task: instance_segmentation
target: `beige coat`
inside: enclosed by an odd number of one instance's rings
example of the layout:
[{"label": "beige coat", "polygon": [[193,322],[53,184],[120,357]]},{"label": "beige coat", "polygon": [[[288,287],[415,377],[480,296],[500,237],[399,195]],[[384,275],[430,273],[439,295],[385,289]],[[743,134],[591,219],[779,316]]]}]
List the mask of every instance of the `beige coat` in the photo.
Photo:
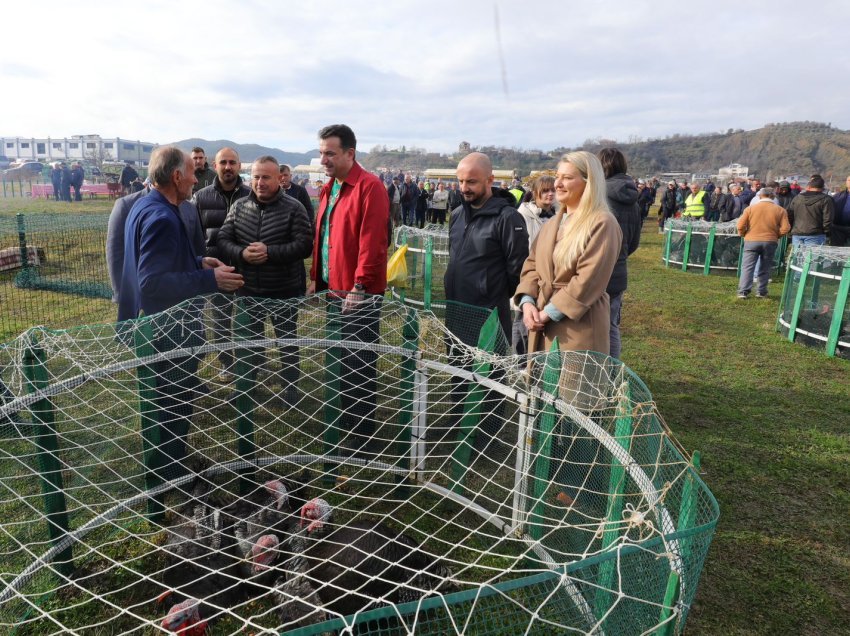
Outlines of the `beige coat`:
[{"label": "beige coat", "polygon": [[[518,304],[524,294],[537,298],[537,309],[542,310],[550,301],[565,316],[562,320],[547,323],[544,331],[545,341],[529,336],[529,351],[548,350],[554,338],[558,338],[560,349],[567,351],[590,350],[608,354],[610,350],[609,330],[610,324],[609,296],[605,291],[622,246],[622,232],[615,217],[608,212],[597,215],[585,247],[577,260],[575,267],[569,270],[553,263],[553,256],[556,242],[562,234],[561,227],[564,213],[560,210],[555,217],[543,225],[522,270],[520,281],[513,300]],[[531,342],[536,340],[534,349]]]}]

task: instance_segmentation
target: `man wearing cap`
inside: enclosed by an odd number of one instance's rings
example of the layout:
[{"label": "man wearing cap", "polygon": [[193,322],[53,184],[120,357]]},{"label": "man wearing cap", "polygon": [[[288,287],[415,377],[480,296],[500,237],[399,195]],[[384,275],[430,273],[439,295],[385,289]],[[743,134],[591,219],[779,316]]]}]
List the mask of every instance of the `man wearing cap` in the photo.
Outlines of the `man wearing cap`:
[{"label": "man wearing cap", "polygon": [[797,193],[790,188],[790,185],[787,179],[779,182],[775,198],[776,202],[787,211],[792,201],[795,197]]},{"label": "man wearing cap", "polygon": [[756,298],[766,298],[770,272],[779,238],[789,232],[791,228],[786,211],[780,206],[772,202],[774,194],[773,187],[760,189],[756,202],[745,209],[737,224],[739,235],[744,239],[742,267],[737,297],[743,300],[748,298],[754,282],[754,274],[757,262],[761,263],[756,273],[758,284]]},{"label": "man wearing cap", "polygon": [[846,180],[845,188],[834,196],[834,215],[833,222],[831,226],[830,245],[835,246],[847,246],[850,241],[850,175]]},{"label": "man wearing cap", "polygon": [[834,200],[823,192],[824,184],[823,176],[814,173],[810,178],[805,191],[793,199],[788,210],[788,214],[792,229],[791,234],[793,246],[804,245],[824,245],[831,231],[831,226],[834,213]]}]

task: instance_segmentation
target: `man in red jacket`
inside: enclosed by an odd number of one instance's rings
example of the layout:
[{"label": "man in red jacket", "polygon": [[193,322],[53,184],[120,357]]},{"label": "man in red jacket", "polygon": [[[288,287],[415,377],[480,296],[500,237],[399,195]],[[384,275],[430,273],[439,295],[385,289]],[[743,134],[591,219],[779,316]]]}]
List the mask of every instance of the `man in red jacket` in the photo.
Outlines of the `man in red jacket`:
[{"label": "man in red jacket", "polygon": [[[364,170],[355,160],[356,139],[352,130],[345,124],[328,125],[319,132],[319,147],[321,162],[329,179],[321,191],[315,226],[315,236],[308,294],[329,289],[330,311],[342,314],[330,319],[338,325],[341,341],[378,342],[381,302],[386,286],[389,210],[389,200],[384,187],[378,177]],[[365,349],[346,351],[340,356],[341,427],[349,433],[342,441],[347,448],[361,452],[374,434],[376,403],[377,352]]]}]

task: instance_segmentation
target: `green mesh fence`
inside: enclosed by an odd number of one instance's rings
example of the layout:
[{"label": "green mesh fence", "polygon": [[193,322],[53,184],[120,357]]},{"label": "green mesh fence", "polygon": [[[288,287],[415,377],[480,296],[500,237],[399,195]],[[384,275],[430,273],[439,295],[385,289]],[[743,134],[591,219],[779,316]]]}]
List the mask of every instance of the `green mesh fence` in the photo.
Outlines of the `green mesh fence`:
[{"label": "green mesh fence", "polygon": [[[737,230],[737,221],[715,223],[685,219],[669,219],[665,224],[665,234],[662,252],[662,258],[666,267],[677,267],[684,271],[698,271],[704,274],[733,273],[739,278],[741,272],[742,252],[741,248],[743,241]],[[774,267],[777,273],[783,269],[788,237],[781,237],[774,259]]]},{"label": "green mesh fence", "polygon": [[19,214],[13,217],[0,216],[0,339],[5,340],[34,325],[61,327],[109,320],[115,313],[110,301],[111,291],[105,259],[105,245],[108,214]]},{"label": "green mesh fence", "polygon": [[[468,345],[472,332],[455,335],[436,315],[389,300],[375,300],[343,315],[339,299],[323,295],[290,301],[234,301],[225,311],[233,326],[215,345],[203,339],[203,298],[136,321],[64,330],[33,329],[0,348],[0,376],[7,391],[0,410],[0,549],[4,565],[0,602],[0,631],[6,634],[114,633],[139,634],[173,632],[181,609],[208,623],[214,634],[325,634],[354,625],[359,634],[670,634],[683,632],[719,513],[716,501],[699,476],[699,458],[685,459],[670,436],[645,385],[620,362],[595,354],[553,351],[528,358],[499,355],[507,346],[493,314],[458,305],[458,324],[479,324],[475,346]],[[342,537],[365,524],[398,534],[404,549],[390,558],[386,539],[369,535],[356,550]],[[177,453],[165,434],[188,421],[185,453]],[[273,533],[284,547],[257,551],[262,532]],[[283,478],[290,497],[281,500],[267,485]],[[218,355],[226,349],[236,360],[225,370]],[[332,515],[316,516],[320,499]],[[357,590],[355,605],[340,605]]]},{"label": "green mesh fence", "polygon": [[407,286],[403,288],[391,287],[388,292],[393,298],[415,307],[441,312],[445,307],[444,277],[449,257],[448,234],[448,225],[430,224],[422,228],[403,226],[397,227],[394,234],[394,243],[397,250],[403,245],[407,246],[406,260],[408,272]]},{"label": "green mesh fence", "polygon": [[790,340],[800,342],[808,346],[824,350],[830,356],[850,358],[850,283],[850,247],[803,246],[794,249],[789,260],[789,273],[786,277],[776,329]]}]

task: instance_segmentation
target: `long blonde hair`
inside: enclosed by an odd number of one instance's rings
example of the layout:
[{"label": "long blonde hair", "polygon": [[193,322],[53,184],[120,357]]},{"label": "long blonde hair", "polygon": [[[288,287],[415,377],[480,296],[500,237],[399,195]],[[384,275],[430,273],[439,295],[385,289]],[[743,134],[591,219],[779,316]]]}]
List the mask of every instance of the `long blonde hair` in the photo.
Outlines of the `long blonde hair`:
[{"label": "long blonde hair", "polygon": [[586,186],[576,210],[571,213],[569,222],[565,229],[563,237],[556,245],[553,256],[555,263],[567,269],[574,269],[580,255],[588,242],[591,228],[597,215],[601,213],[610,212],[607,201],[606,183],[601,162],[594,154],[584,151],[575,151],[563,155],[559,163],[568,163],[574,166],[586,181]]}]

